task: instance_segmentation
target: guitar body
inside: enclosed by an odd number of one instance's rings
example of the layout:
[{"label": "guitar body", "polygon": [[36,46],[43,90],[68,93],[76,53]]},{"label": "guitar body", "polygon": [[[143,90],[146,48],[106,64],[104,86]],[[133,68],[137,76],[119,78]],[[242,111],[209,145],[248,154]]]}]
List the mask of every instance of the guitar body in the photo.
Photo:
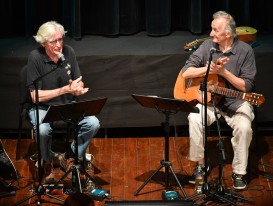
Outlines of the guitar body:
[{"label": "guitar body", "polygon": [[236,33],[238,37],[241,41],[243,41],[247,43],[250,43],[256,41],[256,37],[257,31],[255,28],[244,26],[240,27],[236,27]]},{"label": "guitar body", "polygon": [[10,180],[14,180],[18,179],[17,171],[11,160],[8,155],[4,149],[4,148],[0,139],[0,169],[1,167],[0,175],[3,179]]},{"label": "guitar body", "polygon": [[[187,101],[191,101],[196,100],[201,103],[203,104],[204,102],[204,95],[203,91],[200,90],[200,83],[203,82],[204,78],[202,77],[190,79],[184,79],[182,75],[182,71],[180,71],[175,84],[174,91],[174,98],[178,99],[182,99]],[[222,82],[218,82],[218,76],[216,75],[208,75],[207,87],[209,87],[209,85],[218,85],[223,87],[226,85]],[[207,94],[207,102],[211,102],[211,94],[209,91]],[[217,98],[216,101],[220,100],[221,99]]]},{"label": "guitar body", "polygon": [[[207,103],[211,102],[211,93],[215,94],[215,103],[219,102],[222,96],[226,96],[238,99],[242,99],[254,105],[259,106],[265,102],[265,98],[262,94],[252,93],[246,93],[230,89],[225,87],[225,83],[220,77],[218,80],[218,75],[214,74],[209,74],[207,82]],[[204,104],[204,92],[200,90],[200,85],[204,80],[203,76],[199,78],[187,79],[183,78],[182,74],[182,70],[180,70],[175,84],[174,91],[174,98],[178,99],[182,99],[191,102],[197,101],[200,103]]]}]

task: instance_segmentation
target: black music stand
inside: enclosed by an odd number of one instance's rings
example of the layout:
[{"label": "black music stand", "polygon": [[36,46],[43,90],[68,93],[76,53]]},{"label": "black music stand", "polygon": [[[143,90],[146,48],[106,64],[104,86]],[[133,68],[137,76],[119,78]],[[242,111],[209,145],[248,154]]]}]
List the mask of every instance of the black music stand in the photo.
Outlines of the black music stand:
[{"label": "black music stand", "polygon": [[72,182],[77,190],[82,193],[82,188],[80,178],[80,171],[86,176],[88,180],[91,180],[94,184],[94,178],[89,175],[84,169],[85,168],[80,167],[78,157],[78,139],[77,137],[79,129],[78,123],[86,116],[97,116],[100,112],[106,102],[107,98],[104,97],[100,98],[78,102],[60,105],[56,105],[49,107],[46,115],[43,120],[43,123],[57,121],[61,120],[65,122],[74,126],[74,130],[75,152],[75,164],[56,182],[52,188],[48,193],[51,193],[66,176],[72,171]]},{"label": "black music stand", "polygon": [[[80,102],[75,102],[66,104],[50,106],[45,117],[42,122],[44,123],[48,122],[52,122],[61,120],[66,122],[74,126],[74,130],[75,152],[75,165],[71,167],[71,169],[65,173],[63,177],[59,181],[55,183],[51,190],[49,190],[46,194],[44,186],[40,183],[35,193],[28,197],[15,204],[18,205],[33,197],[37,195],[40,197],[40,195],[46,195],[50,197],[54,198],[60,201],[64,202],[64,200],[51,194],[50,194],[67,175],[71,172],[73,172],[76,179],[75,180],[76,187],[81,193],[82,191],[81,184],[79,175],[81,170],[86,176],[94,182],[94,179],[84,170],[79,166],[78,161],[78,144],[77,135],[79,130],[78,125],[79,121],[86,116],[98,115],[106,102],[107,98],[103,97],[92,100],[88,100]],[[40,204],[40,202],[37,203]]]},{"label": "black music stand", "polygon": [[167,98],[163,98],[155,96],[148,96],[133,94],[132,97],[140,104],[144,107],[153,108],[157,110],[159,112],[164,114],[165,116],[165,122],[162,122],[162,124],[165,136],[165,159],[160,161],[160,165],[156,170],[141,186],[134,194],[136,196],[144,187],[161,169],[161,168],[165,167],[165,187],[168,188],[170,187],[169,180],[169,169],[170,169],[185,198],[187,196],[173,169],[172,166],[171,162],[169,160],[169,129],[170,131],[169,121],[170,115],[175,114],[180,111],[185,112],[193,112],[198,113],[199,109],[195,107],[190,103],[184,100],[171,99]]}]

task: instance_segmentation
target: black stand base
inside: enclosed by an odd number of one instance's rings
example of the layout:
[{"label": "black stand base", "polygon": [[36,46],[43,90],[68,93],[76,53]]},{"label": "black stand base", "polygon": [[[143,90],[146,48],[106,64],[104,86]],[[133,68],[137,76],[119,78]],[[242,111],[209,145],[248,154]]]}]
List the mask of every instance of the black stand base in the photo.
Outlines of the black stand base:
[{"label": "black stand base", "polygon": [[191,112],[198,112],[192,105],[187,102],[183,100],[179,100],[164,98],[162,98],[154,96],[149,96],[139,95],[133,94],[132,97],[143,106],[146,107],[150,108],[154,108],[159,112],[164,114],[165,116],[165,122],[162,122],[162,127],[164,132],[165,140],[165,160],[161,160],[160,165],[157,169],[142,185],[134,194],[136,196],[145,185],[152,179],[154,175],[158,173],[161,168],[165,167],[165,185],[166,189],[169,189],[170,185],[169,184],[169,171],[170,169],[172,173],[182,192],[185,198],[187,196],[174,171],[171,163],[169,160],[169,138],[170,126],[169,121],[170,115],[176,114],[178,111]]},{"label": "black stand base", "polygon": [[167,188],[165,189],[171,189],[169,185],[169,180],[168,178],[169,174],[169,170],[171,171],[184,196],[186,197],[186,193],[185,193],[183,188],[176,175],[172,167],[172,165],[170,161],[161,160],[160,163],[160,165],[154,173],[148,178],[134,194],[136,197],[139,193],[152,178],[164,167],[165,167],[166,183],[165,187]]},{"label": "black stand base", "polygon": [[[266,179],[273,180],[273,174],[265,173],[267,172],[262,172],[262,174]],[[268,167],[273,169],[273,165],[272,165],[265,163],[260,162],[259,164],[263,166]]]},{"label": "black stand base", "polygon": [[[235,191],[229,190],[225,190],[223,186],[222,185],[218,185],[210,186],[212,185],[208,183],[204,183],[202,190],[203,189],[202,193],[197,193],[187,197],[185,200],[195,199],[195,202],[198,206],[200,202],[200,204],[204,204],[206,202],[211,201],[220,203],[225,204],[223,203],[228,203],[231,205],[237,205],[237,201],[238,203],[238,204],[243,202],[252,204],[256,203],[254,201],[246,198],[241,195],[237,194]],[[197,197],[202,196],[199,198]]]},{"label": "black stand base", "polygon": [[15,204],[16,205],[14,206],[19,205],[24,202],[30,199],[35,196],[39,197],[38,198],[37,201],[37,205],[41,205],[42,201],[42,197],[41,199],[42,195],[43,195],[53,198],[62,202],[64,202],[64,200],[60,198],[54,196],[50,194],[46,193],[46,191],[43,185],[42,184],[38,184],[36,188],[36,193],[35,193],[28,197],[24,199],[23,199]]},{"label": "black stand base", "polygon": [[49,192],[50,194],[54,190],[63,179],[72,171],[72,183],[74,188],[80,192],[82,192],[82,187],[80,179],[80,175],[81,171],[87,178],[87,181],[91,180],[94,184],[94,179],[83,169],[79,166],[78,149],[78,135],[81,127],[79,124],[82,119],[86,116],[94,116],[99,114],[107,99],[108,98],[99,98],[97,99],[78,102],[68,104],[51,106],[48,110],[43,122],[50,122],[57,121],[61,120],[71,125],[71,127],[74,127],[74,133],[73,137],[75,144],[75,156],[74,160],[75,164],[61,177],[59,181],[55,183],[53,187]]},{"label": "black stand base", "polygon": [[3,198],[7,197],[14,196],[16,195],[16,191],[12,191],[8,192],[0,192],[0,199]]},{"label": "black stand base", "polygon": [[12,196],[13,196],[17,193],[16,192],[12,186],[0,178],[0,189],[1,187],[0,198],[2,198]]},{"label": "black stand base", "polygon": [[93,183],[95,188],[94,178],[90,175],[83,169],[78,165],[74,165],[59,179],[60,180],[56,182],[53,187],[48,193],[51,193],[59,184],[60,183],[67,177],[69,173],[72,173],[72,181],[73,187],[76,191],[73,192],[78,192],[82,193],[82,184],[80,179],[80,175],[81,173],[85,175],[86,177],[86,183],[91,180]]}]

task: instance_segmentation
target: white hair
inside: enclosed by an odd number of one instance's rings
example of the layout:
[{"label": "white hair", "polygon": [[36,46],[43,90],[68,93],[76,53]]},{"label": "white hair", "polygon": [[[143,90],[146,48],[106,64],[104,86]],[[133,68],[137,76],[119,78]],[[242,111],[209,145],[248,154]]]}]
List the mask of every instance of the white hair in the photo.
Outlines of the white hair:
[{"label": "white hair", "polygon": [[227,21],[227,23],[225,27],[225,30],[231,32],[234,38],[238,37],[237,36],[236,31],[236,23],[233,17],[228,13],[224,11],[218,11],[213,14],[213,19],[221,18],[225,18]]},{"label": "white hair", "polygon": [[55,21],[50,21],[45,23],[40,26],[38,31],[37,32],[36,36],[33,36],[37,43],[43,43],[49,41],[56,33],[56,31],[60,31],[63,37],[67,31],[65,31],[63,26]]}]

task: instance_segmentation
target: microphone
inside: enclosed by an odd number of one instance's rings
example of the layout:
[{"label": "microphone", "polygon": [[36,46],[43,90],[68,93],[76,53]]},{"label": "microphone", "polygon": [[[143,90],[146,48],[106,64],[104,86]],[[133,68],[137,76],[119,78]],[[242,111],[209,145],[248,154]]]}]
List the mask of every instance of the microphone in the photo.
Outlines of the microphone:
[{"label": "microphone", "polygon": [[218,51],[217,49],[212,47],[210,50],[210,54],[212,54]]},{"label": "microphone", "polygon": [[67,71],[68,69],[67,74],[70,75],[71,71],[70,72],[71,66],[66,60],[63,54],[61,53],[59,53],[58,56],[59,62],[60,60],[61,66],[63,66]]}]

